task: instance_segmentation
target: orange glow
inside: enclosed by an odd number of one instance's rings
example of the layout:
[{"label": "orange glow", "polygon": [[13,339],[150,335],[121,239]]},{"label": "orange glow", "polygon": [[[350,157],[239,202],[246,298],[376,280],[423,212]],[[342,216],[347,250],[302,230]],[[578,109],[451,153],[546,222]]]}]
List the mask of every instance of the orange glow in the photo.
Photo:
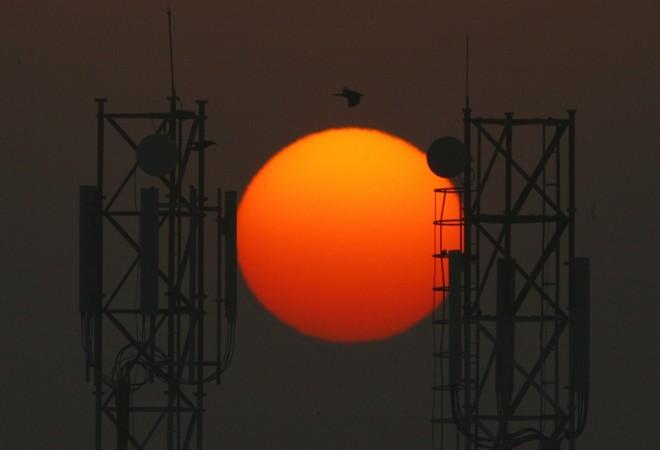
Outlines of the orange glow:
[{"label": "orange glow", "polygon": [[[450,181],[433,176],[426,164],[425,155],[411,144],[399,138],[376,130],[356,128],[341,128],[310,134],[290,144],[268,161],[253,178],[242,198],[238,213],[238,246],[240,267],[250,288],[264,307],[280,320],[303,334],[334,342],[354,342],[384,339],[406,330],[424,318],[432,310],[434,188],[450,186]],[[458,230],[444,237],[448,248],[458,248]],[[458,215],[459,199],[453,198],[449,205],[450,213]]]}]

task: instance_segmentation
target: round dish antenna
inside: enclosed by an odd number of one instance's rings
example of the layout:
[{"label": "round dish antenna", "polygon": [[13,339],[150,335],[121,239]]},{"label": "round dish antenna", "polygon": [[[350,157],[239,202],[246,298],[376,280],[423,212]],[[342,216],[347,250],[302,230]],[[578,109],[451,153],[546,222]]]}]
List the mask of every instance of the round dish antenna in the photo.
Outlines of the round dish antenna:
[{"label": "round dish antenna", "polygon": [[459,175],[466,167],[469,158],[467,150],[463,143],[457,139],[452,137],[440,137],[431,143],[427,151],[427,163],[432,172],[440,177],[449,178]]},{"label": "round dish antenna", "polygon": [[177,162],[178,150],[174,141],[166,135],[160,134],[151,134],[142,139],[137,148],[137,162],[140,168],[149,175],[154,176],[161,176],[170,173],[176,166]]}]

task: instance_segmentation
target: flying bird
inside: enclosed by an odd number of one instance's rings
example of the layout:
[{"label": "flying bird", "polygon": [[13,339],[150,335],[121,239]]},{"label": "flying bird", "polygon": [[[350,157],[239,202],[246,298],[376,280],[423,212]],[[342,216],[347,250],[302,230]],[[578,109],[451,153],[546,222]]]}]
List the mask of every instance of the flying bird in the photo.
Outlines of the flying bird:
[{"label": "flying bird", "polygon": [[363,94],[353,90],[347,88],[343,88],[341,92],[332,94],[334,96],[345,97],[348,103],[348,107],[353,107],[359,104]]}]

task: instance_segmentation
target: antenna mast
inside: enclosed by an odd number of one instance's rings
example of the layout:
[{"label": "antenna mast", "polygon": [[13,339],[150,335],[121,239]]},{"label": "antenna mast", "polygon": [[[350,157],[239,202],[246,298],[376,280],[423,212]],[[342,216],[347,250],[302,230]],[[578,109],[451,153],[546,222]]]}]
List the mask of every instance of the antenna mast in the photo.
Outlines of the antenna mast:
[{"label": "antenna mast", "polygon": [[168,23],[169,50],[170,62],[171,89],[171,95],[173,99],[177,99],[175,87],[174,66],[173,44],[172,23],[172,9],[169,7],[167,11]]},{"label": "antenna mast", "polygon": [[466,44],[465,67],[465,108],[468,109],[470,108],[469,85],[469,32],[466,35]]}]

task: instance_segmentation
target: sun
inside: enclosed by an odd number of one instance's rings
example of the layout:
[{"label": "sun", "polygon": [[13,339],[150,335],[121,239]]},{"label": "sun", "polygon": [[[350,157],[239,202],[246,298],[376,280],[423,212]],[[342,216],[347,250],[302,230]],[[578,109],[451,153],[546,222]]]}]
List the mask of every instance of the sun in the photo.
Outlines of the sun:
[{"label": "sun", "polygon": [[[254,176],[241,199],[238,214],[238,247],[240,267],[248,286],[262,305],[279,320],[306,335],[333,342],[360,342],[385,339],[409,329],[426,316],[432,309],[434,188],[450,187],[450,181],[433,176],[426,164],[425,155],[413,145],[397,137],[378,130],[359,128],[337,128],[313,133],[296,140],[273,156]],[[443,238],[447,248],[459,248],[458,232]],[[458,198],[452,198],[449,207],[457,216],[460,205]]]}]

